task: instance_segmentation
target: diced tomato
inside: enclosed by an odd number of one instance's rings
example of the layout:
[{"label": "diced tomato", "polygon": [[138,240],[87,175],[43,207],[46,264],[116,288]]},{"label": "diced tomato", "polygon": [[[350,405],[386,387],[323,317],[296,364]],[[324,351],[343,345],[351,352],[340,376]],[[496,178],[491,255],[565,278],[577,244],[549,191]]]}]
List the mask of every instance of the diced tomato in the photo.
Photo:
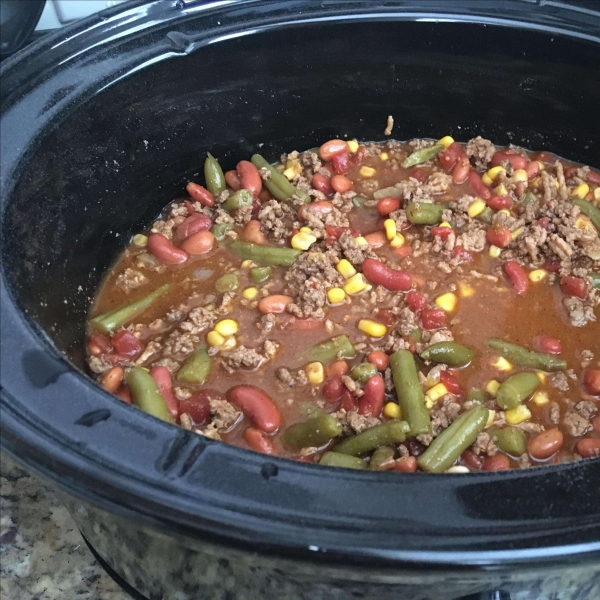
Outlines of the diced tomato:
[{"label": "diced tomato", "polygon": [[456,377],[451,370],[445,370],[440,373],[440,382],[444,384],[447,389],[449,393],[459,396],[463,393]]},{"label": "diced tomato", "polygon": [[325,228],[327,235],[336,239],[339,239],[343,233],[351,229],[348,227],[344,227],[338,226],[326,225]]},{"label": "diced tomato", "polygon": [[445,227],[435,226],[430,228],[431,236],[438,236],[444,241],[455,231],[450,227]]},{"label": "diced tomato", "polygon": [[406,302],[410,309],[414,312],[420,311],[426,307],[428,302],[425,296],[413,290],[412,290],[407,293],[406,298]]},{"label": "diced tomato", "polygon": [[430,330],[439,328],[445,324],[446,318],[446,313],[442,309],[436,308],[428,308],[423,310],[420,316],[421,322],[424,329]]},{"label": "diced tomato", "polygon": [[560,288],[563,293],[569,296],[574,296],[583,299],[587,296],[587,284],[585,279],[572,276],[563,276],[560,281]]},{"label": "diced tomato", "polygon": [[464,247],[460,245],[456,245],[453,249],[451,253],[451,257],[458,260],[459,263],[468,262],[473,261],[473,257],[468,251],[464,249]]},{"label": "diced tomato", "polygon": [[495,227],[489,227],[486,232],[486,239],[489,244],[496,246],[499,248],[505,248],[509,245],[512,240],[512,235],[509,229],[505,226],[501,226]]},{"label": "diced tomato", "polygon": [[538,220],[538,225],[547,230],[549,227],[550,222],[548,217],[543,217]]},{"label": "diced tomato", "polygon": [[141,352],[143,347],[141,343],[136,336],[128,330],[122,329],[115,334],[112,338],[112,343],[117,353],[123,356],[130,357],[130,358],[135,356]]},{"label": "diced tomato", "polygon": [[546,270],[553,273],[558,273],[560,269],[561,261],[558,259],[547,259],[542,267]]},{"label": "diced tomato", "polygon": [[332,160],[335,172],[338,175],[347,173],[350,167],[349,160],[349,156],[348,152],[340,152],[337,154],[333,155]]}]

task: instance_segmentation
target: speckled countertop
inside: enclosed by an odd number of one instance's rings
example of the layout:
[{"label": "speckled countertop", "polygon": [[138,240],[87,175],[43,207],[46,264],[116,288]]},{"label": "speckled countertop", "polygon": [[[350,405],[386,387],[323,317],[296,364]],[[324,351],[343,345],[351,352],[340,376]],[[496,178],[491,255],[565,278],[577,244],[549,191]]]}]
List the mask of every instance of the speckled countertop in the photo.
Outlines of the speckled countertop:
[{"label": "speckled countertop", "polygon": [[3,600],[131,600],[103,570],[91,554],[66,509],[59,503],[50,489],[18,466],[3,453],[1,457],[0,502],[0,595]]}]

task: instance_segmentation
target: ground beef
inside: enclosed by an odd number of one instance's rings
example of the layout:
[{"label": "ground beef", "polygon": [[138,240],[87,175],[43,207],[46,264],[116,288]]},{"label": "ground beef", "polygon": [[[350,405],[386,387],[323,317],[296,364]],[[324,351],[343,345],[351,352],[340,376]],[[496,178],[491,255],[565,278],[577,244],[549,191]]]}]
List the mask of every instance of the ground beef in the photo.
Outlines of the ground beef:
[{"label": "ground beef", "polygon": [[170,240],[173,238],[173,228],[179,224],[183,221],[183,217],[176,217],[178,218],[163,220],[157,220],[153,225],[151,229],[151,233],[159,233],[163,235]]},{"label": "ground beef", "polygon": [[294,215],[291,208],[287,205],[276,200],[271,200],[263,204],[258,216],[258,219],[261,225],[261,231],[266,235],[275,240],[282,240],[288,237],[291,231],[291,226]]},{"label": "ground beef", "polygon": [[581,401],[575,405],[575,410],[584,418],[588,420],[595,415],[598,410],[597,406],[594,402],[585,400],[587,401]]},{"label": "ground beef", "polygon": [[556,402],[551,402],[548,407],[548,418],[554,425],[558,425],[560,421],[560,405]]},{"label": "ground beef", "polygon": [[351,435],[355,433],[360,433],[365,430],[381,424],[380,420],[374,417],[360,415],[358,412],[354,411],[347,412],[343,409],[331,414],[339,421],[343,428],[343,433],[346,435]]},{"label": "ground beef", "polygon": [[592,307],[583,303],[580,299],[573,297],[569,297],[562,300],[567,311],[571,324],[575,327],[580,327],[584,326],[588,323],[596,320],[593,309]]},{"label": "ground beef", "polygon": [[565,180],[564,171],[563,166],[561,162],[557,160],[554,165],[555,167],[557,180],[559,185],[558,194],[562,201],[566,201],[568,198],[568,192]]},{"label": "ground beef", "polygon": [[475,441],[472,446],[472,449],[475,454],[478,455],[484,454],[488,456],[495,456],[498,452],[498,448],[495,442],[495,438],[485,431],[482,431],[477,437]]},{"label": "ground beef", "polygon": [[221,440],[219,432],[230,428],[240,417],[241,413],[238,409],[227,401],[221,398],[209,398],[211,421],[209,425],[202,430],[197,430],[197,432],[212,439]]},{"label": "ground beef", "polygon": [[232,224],[236,221],[234,219],[228,212],[221,208],[215,208],[214,215],[213,219],[215,224]]},{"label": "ground beef", "polygon": [[485,170],[488,164],[491,160],[496,151],[494,144],[489,140],[485,139],[479,136],[470,140],[469,141],[464,149],[467,155],[472,161],[473,165],[479,170]]},{"label": "ground beef", "polygon": [[162,357],[170,358],[178,362],[183,361],[201,342],[201,336],[195,333],[186,332],[176,329],[169,335],[164,344],[162,350]]},{"label": "ground beef", "polygon": [[569,413],[564,417],[562,422],[564,427],[568,434],[574,437],[580,437],[584,435],[588,430],[590,428],[590,424],[588,420],[579,414],[575,413]]},{"label": "ground beef", "polygon": [[556,388],[562,391],[567,391],[569,388],[569,382],[567,377],[564,373],[560,372],[550,376],[549,380],[551,386]]},{"label": "ground beef", "polygon": [[405,307],[400,310],[398,315],[399,319],[396,325],[396,329],[400,332],[402,336],[407,336],[414,330],[419,328],[419,324],[418,319],[415,313],[408,307]]},{"label": "ground beef", "polygon": [[276,322],[276,318],[274,314],[263,315],[257,322],[256,325],[260,331],[264,334],[268,334],[273,328]]},{"label": "ground beef", "polygon": [[362,265],[362,264],[366,258],[377,258],[369,246],[358,246],[351,232],[347,231],[340,236],[339,243],[344,257],[356,267]]},{"label": "ground beef", "polygon": [[335,208],[329,213],[325,214],[319,211],[312,210],[310,205],[306,208],[303,215],[305,221],[305,225],[309,227],[315,237],[320,238],[326,237],[326,225],[341,227],[349,227],[349,222],[347,218],[339,209]]},{"label": "ground beef", "polygon": [[132,290],[142,286],[150,280],[141,272],[127,267],[122,273],[120,273],[115,282],[117,286],[127,294]]},{"label": "ground beef", "polygon": [[430,175],[426,183],[429,193],[434,194],[441,194],[448,191],[449,187],[452,182],[452,178],[449,174],[439,171],[440,172],[435,172]]},{"label": "ground beef", "polygon": [[257,369],[263,364],[273,357],[279,345],[275,342],[268,340],[264,342],[263,353],[259,353],[255,348],[246,348],[243,344],[224,355],[222,362],[223,367],[229,374],[241,369],[253,371]]},{"label": "ground beef", "polygon": [[583,350],[581,353],[581,364],[582,368],[585,368],[589,366],[593,360],[594,356],[593,352],[589,350]]},{"label": "ground beef", "polygon": [[282,382],[290,387],[299,386],[303,386],[308,384],[308,380],[305,372],[302,368],[293,373],[286,368],[282,367],[276,370],[275,376]]},{"label": "ground beef", "polygon": [[450,394],[446,394],[438,404],[439,406],[431,411],[431,420],[433,433],[436,437],[452,423],[457,417],[461,409],[461,405],[455,401],[455,397]]},{"label": "ground beef", "polygon": [[482,227],[481,229],[473,230],[459,235],[457,239],[457,244],[463,246],[466,251],[482,252],[486,245],[486,230]]},{"label": "ground beef", "polygon": [[[425,343],[425,347],[441,342],[446,342],[454,340],[451,330],[447,329],[441,329],[441,330],[434,332],[429,339]],[[425,340],[426,334],[430,332],[423,332],[423,338]]]},{"label": "ground beef", "polygon": [[204,331],[213,325],[218,318],[214,307],[197,307],[189,312],[188,317],[184,322],[180,323],[179,328],[184,331],[194,334],[198,334]]}]

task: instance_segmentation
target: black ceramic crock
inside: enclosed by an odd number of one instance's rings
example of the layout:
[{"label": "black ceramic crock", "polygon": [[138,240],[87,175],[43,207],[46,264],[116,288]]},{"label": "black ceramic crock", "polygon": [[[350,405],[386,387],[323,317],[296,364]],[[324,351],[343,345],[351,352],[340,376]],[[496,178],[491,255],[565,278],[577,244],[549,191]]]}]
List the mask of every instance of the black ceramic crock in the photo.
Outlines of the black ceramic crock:
[{"label": "black ceramic crock", "polygon": [[58,486],[80,529],[108,565],[148,599],[278,599],[343,600],[354,598],[451,600],[471,594],[534,600],[600,599],[600,459],[497,474],[448,475],[359,473],[293,462],[245,451],[166,425],[104,393],[84,374],[83,349],[85,312],[102,276],[133,233],[148,224],[198,170],[208,149],[227,167],[258,149],[269,158],[340,135],[382,140],[387,115],[395,117],[394,138],[454,136],[462,142],[479,133],[496,141],[551,151],[600,167],[600,15],[588,2],[575,6],[544,0],[452,1],[238,1],[202,2],[166,0],[148,3],[132,2],[61,30],[10,58],[3,66],[1,181],[2,185],[2,444],[6,451]]}]

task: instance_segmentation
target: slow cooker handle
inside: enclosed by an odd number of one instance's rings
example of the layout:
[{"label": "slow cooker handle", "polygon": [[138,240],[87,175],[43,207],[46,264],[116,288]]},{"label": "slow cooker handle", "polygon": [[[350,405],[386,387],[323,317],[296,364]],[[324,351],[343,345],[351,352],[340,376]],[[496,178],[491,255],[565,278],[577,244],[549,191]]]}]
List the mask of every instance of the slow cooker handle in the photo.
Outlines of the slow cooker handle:
[{"label": "slow cooker handle", "polygon": [[510,593],[502,590],[494,590],[496,591],[485,592],[477,594],[472,594],[467,596],[463,596],[454,600],[511,600],[511,596]]}]

